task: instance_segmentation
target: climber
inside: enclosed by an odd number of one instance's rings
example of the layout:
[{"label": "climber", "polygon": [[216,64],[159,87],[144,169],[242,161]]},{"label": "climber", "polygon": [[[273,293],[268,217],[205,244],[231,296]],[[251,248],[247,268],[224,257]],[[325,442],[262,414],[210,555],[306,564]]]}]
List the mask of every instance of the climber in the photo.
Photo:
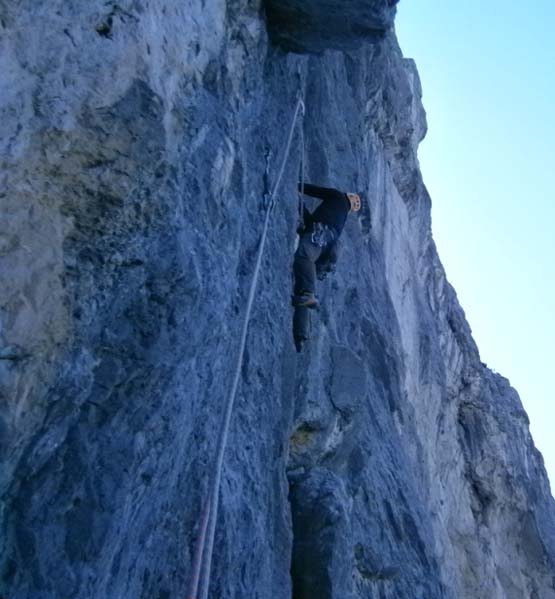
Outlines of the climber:
[{"label": "climber", "polygon": [[323,201],[312,214],[304,208],[304,227],[299,231],[300,235],[299,245],[295,254],[293,270],[295,278],[294,293],[292,300],[293,306],[297,307],[318,308],[318,301],[315,295],[315,287],[316,277],[323,279],[329,272],[333,272],[337,258],[337,241],[344,227],[347,216],[350,212],[359,212],[361,205],[361,199],[359,194],[353,193],[345,193],[333,188],[326,188],[308,184],[299,185],[299,191],[305,194]]}]

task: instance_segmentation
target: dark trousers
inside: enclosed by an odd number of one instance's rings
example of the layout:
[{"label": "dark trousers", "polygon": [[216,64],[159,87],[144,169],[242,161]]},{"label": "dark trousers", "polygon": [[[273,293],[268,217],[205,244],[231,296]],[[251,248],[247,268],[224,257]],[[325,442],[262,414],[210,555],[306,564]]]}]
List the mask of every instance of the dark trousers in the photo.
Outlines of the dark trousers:
[{"label": "dark trousers", "polygon": [[303,292],[315,294],[316,276],[316,262],[321,258],[325,258],[335,241],[335,233],[328,228],[318,236],[319,243],[316,243],[313,229],[311,228],[306,230],[301,234],[298,247],[295,255],[293,268],[295,280],[294,291],[296,296]]}]

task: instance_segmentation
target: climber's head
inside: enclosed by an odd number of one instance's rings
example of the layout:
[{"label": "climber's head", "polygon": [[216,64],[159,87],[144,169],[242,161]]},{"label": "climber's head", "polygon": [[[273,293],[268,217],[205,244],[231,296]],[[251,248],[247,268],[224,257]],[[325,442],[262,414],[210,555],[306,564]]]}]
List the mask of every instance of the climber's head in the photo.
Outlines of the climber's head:
[{"label": "climber's head", "polygon": [[360,210],[361,206],[361,199],[359,194],[355,193],[348,193],[346,194],[351,206],[350,212],[357,212]]}]

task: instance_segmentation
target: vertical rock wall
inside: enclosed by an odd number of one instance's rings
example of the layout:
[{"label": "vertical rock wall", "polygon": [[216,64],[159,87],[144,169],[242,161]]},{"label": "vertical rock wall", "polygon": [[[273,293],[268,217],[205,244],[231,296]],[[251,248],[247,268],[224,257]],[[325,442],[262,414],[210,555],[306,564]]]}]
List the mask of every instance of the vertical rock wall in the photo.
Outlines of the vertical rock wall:
[{"label": "vertical rock wall", "polygon": [[240,324],[262,222],[266,153],[270,150],[273,179],[300,88],[307,108],[303,124],[310,181],[364,192],[367,200],[360,218],[351,218],[343,235],[337,274],[319,287],[323,310],[312,318],[312,339],[304,354],[296,355],[291,336],[291,264],[297,220],[296,183],[301,149],[296,136],[269,234],[225,464],[211,593],[216,597],[321,599],[370,598],[554,598],[555,511],[542,461],[532,442],[519,398],[506,380],[482,366],[466,320],[439,261],[430,232],[430,202],[419,172],[415,151],[426,130],[416,66],[402,56],[390,27],[396,9],[390,1],[330,3],[242,0],[237,2],[51,1],[41,4],[25,0],[15,3],[0,2],[0,142],[2,162],[0,192],[0,375],[1,479],[0,593],[12,599],[166,598],[185,595],[202,498],[206,492],[223,402],[231,381]]}]

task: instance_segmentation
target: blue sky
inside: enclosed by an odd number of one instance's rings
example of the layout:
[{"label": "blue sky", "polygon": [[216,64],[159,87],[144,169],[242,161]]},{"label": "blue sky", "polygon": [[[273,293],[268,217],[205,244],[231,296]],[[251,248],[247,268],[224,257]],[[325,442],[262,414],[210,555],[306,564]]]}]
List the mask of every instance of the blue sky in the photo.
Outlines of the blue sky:
[{"label": "blue sky", "polygon": [[555,350],[555,36],[551,33],[555,17],[555,0],[537,0],[527,3],[498,0],[400,0],[396,28],[403,54],[416,60],[422,81],[424,105],[428,116],[428,133],[418,152],[424,179],[432,197],[433,233],[450,282],[454,285],[480,350],[482,361],[509,379],[518,392],[531,421],[531,430],[537,447],[542,451],[555,495],[555,404],[554,400]]}]

